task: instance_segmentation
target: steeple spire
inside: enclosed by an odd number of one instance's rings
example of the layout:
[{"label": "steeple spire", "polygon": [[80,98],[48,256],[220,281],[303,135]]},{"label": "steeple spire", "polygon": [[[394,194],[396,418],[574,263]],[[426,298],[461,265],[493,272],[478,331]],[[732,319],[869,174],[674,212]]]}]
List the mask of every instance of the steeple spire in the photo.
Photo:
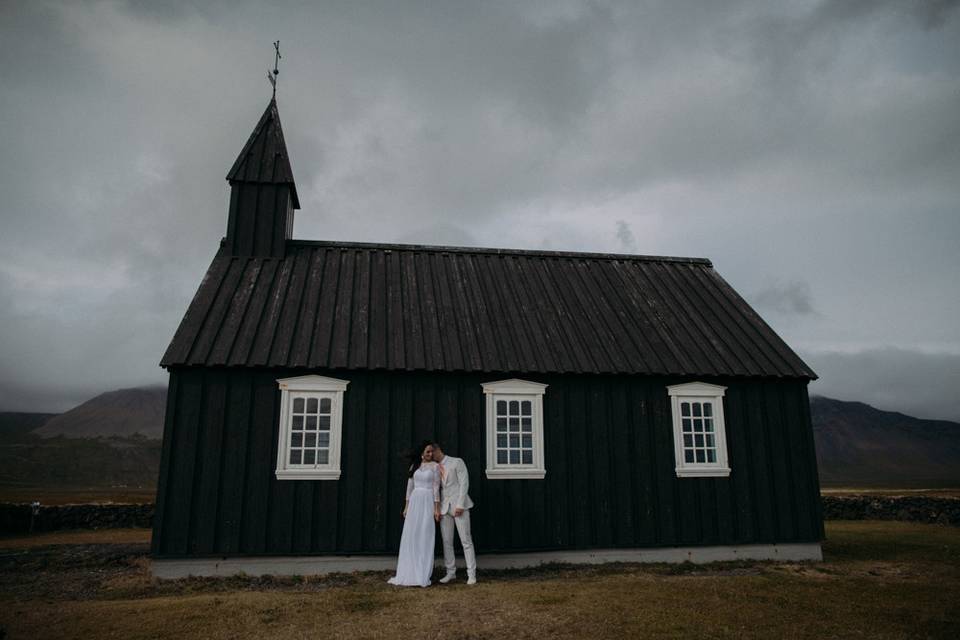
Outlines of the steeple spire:
[{"label": "steeple spire", "polygon": [[233,255],[253,255],[282,257],[285,253],[285,240],[292,238],[294,210],[301,208],[283,134],[276,102],[273,97],[226,177],[231,186],[231,197],[226,244]]},{"label": "steeple spire", "polygon": [[278,62],[282,57],[279,51],[279,40],[274,42],[275,54],[275,64],[272,72],[268,70],[267,77],[272,86],[273,94],[272,93],[274,100],[276,96],[276,86],[279,72],[278,67]]}]

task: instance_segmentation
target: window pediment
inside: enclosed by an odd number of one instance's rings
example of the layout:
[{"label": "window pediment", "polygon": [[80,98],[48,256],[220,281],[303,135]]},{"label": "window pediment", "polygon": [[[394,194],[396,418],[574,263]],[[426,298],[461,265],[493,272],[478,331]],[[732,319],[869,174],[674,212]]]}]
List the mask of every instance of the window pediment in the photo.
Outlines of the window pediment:
[{"label": "window pediment", "polygon": [[506,380],[497,381],[481,384],[485,394],[499,393],[506,394],[531,394],[544,395],[546,388],[550,385],[518,379],[508,379]]}]

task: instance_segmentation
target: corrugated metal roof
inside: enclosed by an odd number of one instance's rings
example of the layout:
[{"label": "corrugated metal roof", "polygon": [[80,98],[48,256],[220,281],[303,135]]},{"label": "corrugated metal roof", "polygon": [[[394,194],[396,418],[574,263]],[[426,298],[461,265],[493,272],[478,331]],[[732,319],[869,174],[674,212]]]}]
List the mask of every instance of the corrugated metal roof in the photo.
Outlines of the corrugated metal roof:
[{"label": "corrugated metal roof", "polygon": [[300,205],[286,147],[275,98],[268,105],[228,174],[226,179],[231,182],[244,182],[266,184],[290,184],[294,208],[299,209]]},{"label": "corrugated metal roof", "polygon": [[715,271],[708,260],[666,257],[332,242],[288,241],[286,258],[232,257],[221,250],[214,259],[160,365],[172,365],[562,373],[569,372],[800,377],[815,378],[815,374]]}]

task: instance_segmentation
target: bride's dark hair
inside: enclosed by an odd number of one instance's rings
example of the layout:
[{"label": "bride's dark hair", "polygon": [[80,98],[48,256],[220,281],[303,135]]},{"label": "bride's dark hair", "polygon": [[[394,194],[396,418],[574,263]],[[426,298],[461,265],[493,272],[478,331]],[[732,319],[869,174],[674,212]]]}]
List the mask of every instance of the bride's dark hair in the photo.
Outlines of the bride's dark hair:
[{"label": "bride's dark hair", "polygon": [[412,477],[416,470],[421,466],[422,459],[422,454],[425,448],[432,445],[431,440],[425,440],[420,443],[419,448],[409,449],[402,454],[402,458],[408,463],[408,477]]}]

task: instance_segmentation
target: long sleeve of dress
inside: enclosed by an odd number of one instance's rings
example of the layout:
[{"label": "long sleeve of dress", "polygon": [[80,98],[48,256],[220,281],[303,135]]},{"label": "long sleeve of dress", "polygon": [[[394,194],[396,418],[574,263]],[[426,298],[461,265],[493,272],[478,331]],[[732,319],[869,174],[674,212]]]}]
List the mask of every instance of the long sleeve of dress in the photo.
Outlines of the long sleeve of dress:
[{"label": "long sleeve of dress", "polygon": [[433,469],[432,480],[432,484],[433,498],[434,502],[439,502],[440,498],[440,468],[439,464],[435,464]]},{"label": "long sleeve of dress", "polygon": [[405,500],[409,500],[414,488],[414,481],[412,475],[408,480],[406,491]]}]

